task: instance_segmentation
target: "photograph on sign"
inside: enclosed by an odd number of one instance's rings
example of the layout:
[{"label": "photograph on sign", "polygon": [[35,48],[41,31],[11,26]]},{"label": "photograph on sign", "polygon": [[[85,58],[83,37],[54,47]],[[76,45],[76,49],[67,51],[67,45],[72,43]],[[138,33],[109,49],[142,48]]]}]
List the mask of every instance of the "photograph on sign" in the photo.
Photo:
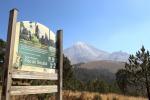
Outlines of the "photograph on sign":
[{"label": "photograph on sign", "polygon": [[16,32],[19,36],[18,42],[16,39],[16,49],[14,53],[15,57],[14,64],[14,68],[19,69],[17,70],[31,71],[42,72],[46,72],[55,73],[56,65],[56,37],[55,35],[50,29],[43,25],[39,23],[27,21],[22,21],[24,22],[19,22],[17,23]]}]

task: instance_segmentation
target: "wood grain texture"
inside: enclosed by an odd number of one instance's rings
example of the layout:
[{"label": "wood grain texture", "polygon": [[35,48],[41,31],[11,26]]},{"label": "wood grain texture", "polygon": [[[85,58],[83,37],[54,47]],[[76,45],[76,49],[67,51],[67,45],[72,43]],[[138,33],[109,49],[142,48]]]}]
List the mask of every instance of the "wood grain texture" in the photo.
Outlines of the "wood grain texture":
[{"label": "wood grain texture", "polygon": [[58,74],[56,73],[49,73],[35,72],[28,71],[14,70],[12,73],[12,78],[19,79],[34,79],[47,80],[58,80]]},{"label": "wood grain texture", "polygon": [[35,94],[50,93],[54,93],[58,91],[57,86],[58,85],[52,85],[48,86],[49,85],[45,86],[12,86],[11,89],[10,94],[13,95],[22,95]]},{"label": "wood grain texture", "polygon": [[57,61],[58,71],[58,89],[57,98],[55,99],[60,100],[62,100],[62,92],[63,78],[63,30],[58,30],[57,33],[57,55],[58,63]]},{"label": "wood grain texture", "polygon": [[3,82],[2,93],[1,100],[10,100],[10,89],[12,81],[11,74],[12,69],[13,57],[14,49],[16,48],[14,48],[16,33],[16,29],[17,17],[18,13],[17,9],[13,9],[10,11],[9,20],[8,30],[7,39],[7,43],[6,52],[7,52],[5,56],[6,56],[5,61],[4,67]]}]

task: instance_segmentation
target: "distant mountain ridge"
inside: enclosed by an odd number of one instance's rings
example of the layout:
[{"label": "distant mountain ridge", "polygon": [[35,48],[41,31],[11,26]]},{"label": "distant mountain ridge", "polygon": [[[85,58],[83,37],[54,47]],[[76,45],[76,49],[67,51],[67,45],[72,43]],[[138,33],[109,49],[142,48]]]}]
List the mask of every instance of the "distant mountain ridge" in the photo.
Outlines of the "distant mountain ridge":
[{"label": "distant mountain ridge", "polygon": [[64,50],[64,55],[68,57],[70,60],[72,64],[82,63],[83,62],[85,63],[93,61],[105,60],[118,61],[124,62],[127,61],[127,60],[129,56],[129,54],[125,52],[119,51],[120,52],[115,52],[111,53],[101,50],[98,49],[93,46],[90,45],[83,42],[78,42],[76,43],[72,46]]}]

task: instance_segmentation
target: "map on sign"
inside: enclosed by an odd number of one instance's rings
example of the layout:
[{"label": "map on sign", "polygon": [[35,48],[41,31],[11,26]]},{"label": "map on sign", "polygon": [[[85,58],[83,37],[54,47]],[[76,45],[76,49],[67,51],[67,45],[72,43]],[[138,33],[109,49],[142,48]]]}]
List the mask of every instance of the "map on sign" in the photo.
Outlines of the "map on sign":
[{"label": "map on sign", "polygon": [[21,70],[29,71],[46,72],[54,72],[56,68],[56,37],[55,35],[50,29],[43,25],[39,23],[27,21],[22,21],[24,22],[18,22],[17,24],[16,31],[17,35],[19,32],[19,38],[17,42],[16,40],[16,52],[14,52],[15,54],[14,68]]}]

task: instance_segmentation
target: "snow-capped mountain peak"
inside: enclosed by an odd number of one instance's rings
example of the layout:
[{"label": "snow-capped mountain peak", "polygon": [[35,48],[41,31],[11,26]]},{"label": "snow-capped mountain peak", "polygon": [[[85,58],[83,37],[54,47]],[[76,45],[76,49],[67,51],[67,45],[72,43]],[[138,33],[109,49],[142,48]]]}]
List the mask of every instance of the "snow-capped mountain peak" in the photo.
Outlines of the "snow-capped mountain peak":
[{"label": "snow-capped mountain peak", "polygon": [[66,56],[71,60],[72,64],[83,62],[86,62],[100,60],[115,60],[119,61],[119,60],[121,61],[127,59],[128,55],[127,53],[121,52],[108,53],[108,52],[101,50],[100,50],[96,48],[95,47],[83,42],[78,42],[76,43],[72,46],[64,50],[64,52],[65,56]]},{"label": "snow-capped mountain peak", "polygon": [[74,44],[76,46],[84,46],[88,45],[84,42],[79,41]]}]

